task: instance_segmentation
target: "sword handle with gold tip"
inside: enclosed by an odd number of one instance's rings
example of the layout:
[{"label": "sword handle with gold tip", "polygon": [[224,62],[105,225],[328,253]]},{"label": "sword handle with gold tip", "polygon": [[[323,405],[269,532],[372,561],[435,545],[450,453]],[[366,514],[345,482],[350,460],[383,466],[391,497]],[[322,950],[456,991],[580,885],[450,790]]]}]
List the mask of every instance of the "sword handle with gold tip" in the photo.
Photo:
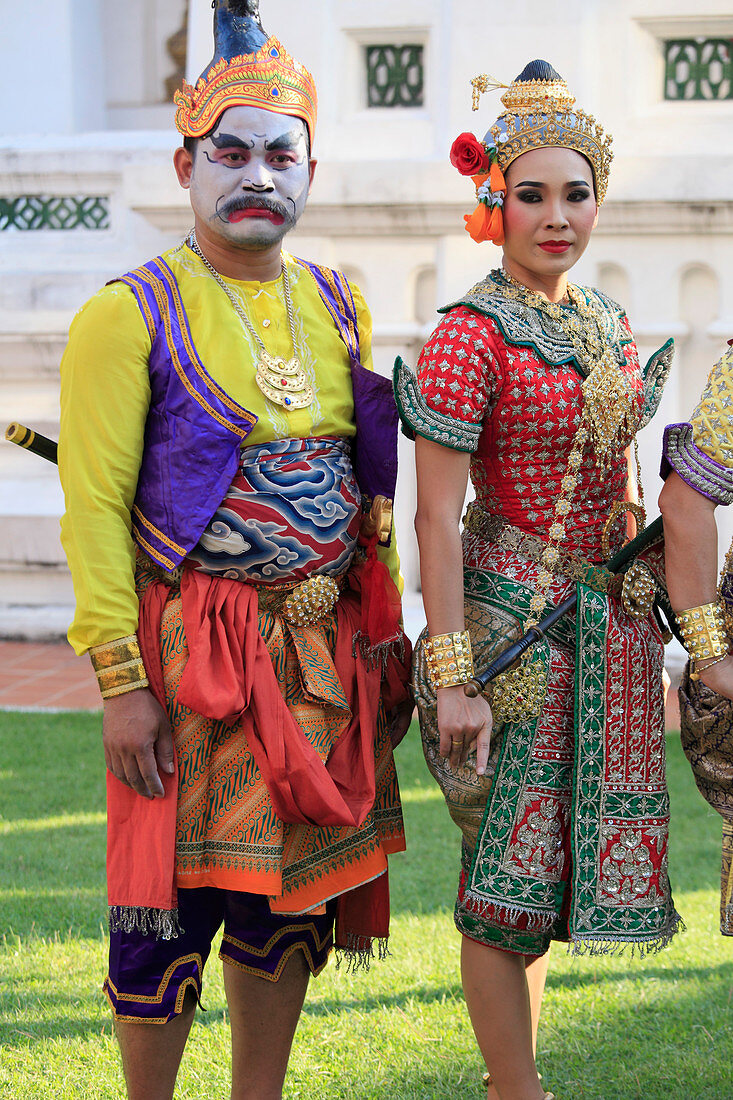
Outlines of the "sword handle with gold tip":
[{"label": "sword handle with gold tip", "polygon": [[5,439],[40,456],[54,464],[58,464],[58,446],[56,442],[26,426],[14,421],[5,430]]}]

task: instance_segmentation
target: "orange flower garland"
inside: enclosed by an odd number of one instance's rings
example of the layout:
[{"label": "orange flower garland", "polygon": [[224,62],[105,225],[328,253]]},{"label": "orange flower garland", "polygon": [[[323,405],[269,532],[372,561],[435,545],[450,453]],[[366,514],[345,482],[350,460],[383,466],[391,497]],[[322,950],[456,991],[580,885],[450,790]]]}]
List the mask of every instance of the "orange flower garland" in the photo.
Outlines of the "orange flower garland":
[{"label": "orange flower garland", "polygon": [[451,162],[462,175],[471,175],[479,202],[473,214],[464,216],[466,230],[474,241],[480,243],[491,240],[498,246],[504,244],[503,203],[506,192],[506,183],[498,162],[496,146],[481,142],[473,134],[463,133],[454,141],[450,155]]}]

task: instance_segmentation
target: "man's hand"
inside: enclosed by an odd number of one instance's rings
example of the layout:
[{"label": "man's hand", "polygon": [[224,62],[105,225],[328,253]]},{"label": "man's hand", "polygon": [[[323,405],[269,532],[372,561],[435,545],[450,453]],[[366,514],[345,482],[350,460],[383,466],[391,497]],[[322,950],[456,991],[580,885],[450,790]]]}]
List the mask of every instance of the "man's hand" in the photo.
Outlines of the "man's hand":
[{"label": "man's hand", "polygon": [[389,733],[393,749],[397,747],[403,739],[409,728],[415,708],[415,704],[411,694],[409,698],[391,710],[388,714]]},{"label": "man's hand", "polygon": [[174,746],[168,716],[148,689],[140,688],[105,700],[103,720],[103,741],[106,765],[115,777],[142,796],[150,799],[164,796],[164,790],[159,773],[174,774]]}]

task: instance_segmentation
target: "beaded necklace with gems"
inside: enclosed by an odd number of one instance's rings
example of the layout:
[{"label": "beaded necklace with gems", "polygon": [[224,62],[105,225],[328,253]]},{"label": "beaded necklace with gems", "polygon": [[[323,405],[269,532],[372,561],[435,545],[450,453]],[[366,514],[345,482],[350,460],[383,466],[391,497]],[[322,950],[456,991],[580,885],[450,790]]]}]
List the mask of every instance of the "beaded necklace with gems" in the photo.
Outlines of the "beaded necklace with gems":
[{"label": "beaded necklace with gems", "polygon": [[289,275],[285,261],[281,259],[281,266],[286,307],[294,354],[290,361],[268,354],[264,343],[241,304],[234,296],[227,284],[201,251],[193,230],[188,238],[188,244],[205,266],[209,274],[223,290],[241,321],[260,349],[260,356],[257,364],[255,380],[262,393],[272,402],[289,410],[309,407],[314,399],[314,391],[308,382],[297,353],[297,344]]},{"label": "beaded necklace with gems", "polygon": [[639,415],[635,391],[629,385],[614,356],[611,344],[603,328],[600,314],[585,302],[579,289],[568,283],[567,293],[572,311],[531,290],[503,270],[499,273],[507,285],[501,291],[508,297],[519,300],[543,313],[565,332],[572,346],[575,359],[586,375],[582,387],[589,438],[594,450],[597,464],[603,473],[617,450],[621,438],[633,438]]},{"label": "beaded necklace with gems", "polygon": [[[505,270],[500,273],[507,284],[502,293],[541,310],[569,334],[575,355],[588,373],[582,388],[585,403],[581,419],[575,434],[548,535],[547,545],[541,556],[536,586],[529,605],[529,617],[524,624],[525,633],[539,623],[560,555],[559,548],[565,534],[565,526],[577,487],[585,446],[590,440],[601,472],[605,469],[621,442],[623,433],[633,434],[639,494],[643,512],[643,492],[637,441],[631,425],[634,421],[634,397],[615,361],[596,313],[581,301],[577,289],[568,285],[568,298],[579,314],[577,318],[515,280]],[[501,720],[519,722],[538,717],[541,713],[547,689],[547,671],[540,658],[525,655],[517,666],[495,678],[492,684],[491,703],[495,717]]]}]

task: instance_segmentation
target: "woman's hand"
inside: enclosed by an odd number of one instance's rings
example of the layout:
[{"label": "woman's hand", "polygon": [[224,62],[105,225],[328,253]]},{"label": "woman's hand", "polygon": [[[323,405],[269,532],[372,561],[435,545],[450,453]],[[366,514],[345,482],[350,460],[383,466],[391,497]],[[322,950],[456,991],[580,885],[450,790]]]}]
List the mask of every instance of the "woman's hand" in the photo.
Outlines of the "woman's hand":
[{"label": "woman's hand", "polygon": [[698,668],[700,681],[719,694],[733,700],[733,656],[728,656],[724,660],[705,668]]},{"label": "woman's hand", "polygon": [[493,721],[490,706],[482,695],[470,699],[465,694],[463,685],[437,689],[437,711],[440,740],[440,754],[447,759],[452,767],[463,765],[475,745],[477,754],[476,769],[478,775],[484,775],[487,765]]}]

